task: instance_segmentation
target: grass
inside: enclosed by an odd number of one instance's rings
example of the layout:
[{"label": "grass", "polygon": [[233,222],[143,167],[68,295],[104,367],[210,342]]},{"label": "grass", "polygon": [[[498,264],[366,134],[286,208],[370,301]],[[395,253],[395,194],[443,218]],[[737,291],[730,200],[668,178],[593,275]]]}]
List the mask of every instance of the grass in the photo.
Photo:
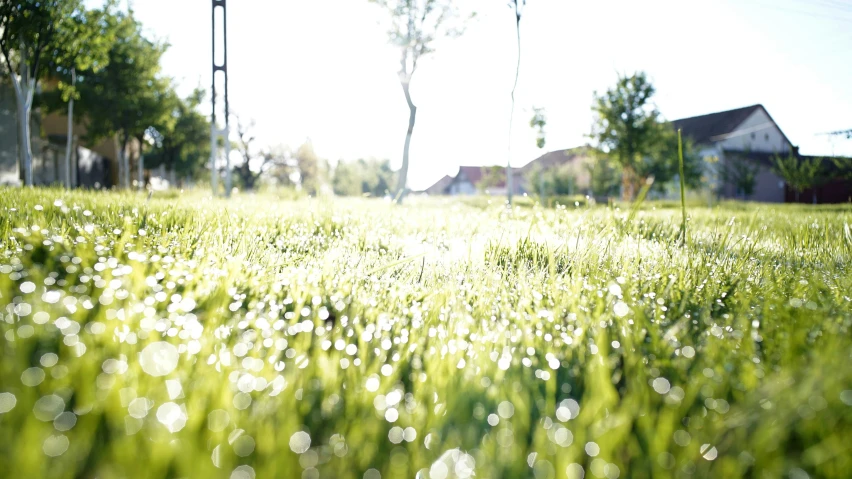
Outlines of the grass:
[{"label": "grass", "polygon": [[141,477],[432,478],[477,476],[481,478],[648,477],[847,477],[852,467],[851,208],[726,204],[714,209],[690,207],[687,244],[680,243],[682,212],[645,202],[640,209],[519,206],[509,217],[502,206],[412,198],[401,208],[379,200],[298,200],[239,197],[228,203],[196,195],[149,200],[139,195],[8,189],[0,191],[0,459],[7,477]]}]

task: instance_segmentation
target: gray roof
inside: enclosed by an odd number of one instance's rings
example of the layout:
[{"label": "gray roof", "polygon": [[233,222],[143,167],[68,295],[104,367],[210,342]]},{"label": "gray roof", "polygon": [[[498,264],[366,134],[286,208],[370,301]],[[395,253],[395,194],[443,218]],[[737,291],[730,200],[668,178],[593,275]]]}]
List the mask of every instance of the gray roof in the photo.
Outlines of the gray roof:
[{"label": "gray roof", "polygon": [[737,109],[691,117],[672,121],[672,125],[677,129],[681,129],[684,137],[690,138],[697,144],[705,144],[719,140],[717,139],[734,131],[749,117],[756,111],[760,109],[766,110],[762,105],[758,104]]}]

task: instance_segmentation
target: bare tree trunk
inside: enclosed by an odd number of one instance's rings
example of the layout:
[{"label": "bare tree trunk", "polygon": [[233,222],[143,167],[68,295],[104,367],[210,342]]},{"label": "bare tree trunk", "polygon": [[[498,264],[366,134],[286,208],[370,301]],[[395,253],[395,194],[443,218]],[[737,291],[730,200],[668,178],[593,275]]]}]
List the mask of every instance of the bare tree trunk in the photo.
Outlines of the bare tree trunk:
[{"label": "bare tree trunk", "polygon": [[118,187],[121,189],[129,187],[130,181],[130,172],[128,156],[126,152],[128,140],[126,134],[120,141],[117,137],[115,140],[115,145],[118,157]]},{"label": "bare tree trunk", "polygon": [[43,153],[44,157],[48,151],[51,154],[53,162],[53,171],[54,173],[51,184],[61,184],[62,180],[60,177],[59,152],[54,150],[47,150],[47,152]]},{"label": "bare tree trunk", "polygon": [[[65,186],[70,189],[72,187],[71,172],[71,157],[73,138],[73,122],[74,100],[73,93],[68,104],[67,127],[66,149],[65,156]],[[72,68],[71,73],[71,87],[74,88],[76,81],[76,72],[75,68]]]},{"label": "bare tree trunk", "polygon": [[131,187],[131,176],[132,178],[131,161],[130,156],[128,152],[128,148],[130,143],[130,138],[125,138],[122,149],[124,156],[125,165],[124,172],[124,182],[125,188],[130,189]]},{"label": "bare tree trunk", "polygon": [[140,151],[140,153],[137,165],[137,175],[138,189],[143,190],[145,185],[144,174],[144,156]]},{"label": "bare tree trunk", "polygon": [[409,166],[409,157],[410,145],[416,119],[417,108],[413,103],[410,94],[409,88],[410,84],[407,80],[403,80],[401,84],[410,112],[409,121],[404,148],[402,165],[399,174],[399,178],[397,188],[396,200],[397,204],[402,204],[406,192],[407,177]]},{"label": "bare tree trunk", "polygon": [[16,98],[19,132],[21,144],[19,150],[21,165],[23,172],[24,185],[29,186],[33,186],[33,177],[32,154],[30,126],[31,114],[34,90],[34,81],[28,78],[24,53],[25,49],[22,48],[21,71],[21,77],[20,81],[14,74],[9,74],[13,82]]},{"label": "bare tree trunk", "polygon": [[115,177],[116,182],[115,186],[120,189],[122,184],[123,155],[121,150],[121,146],[118,134],[113,135],[113,143],[115,151],[116,157],[116,163],[117,169]]},{"label": "bare tree trunk", "polygon": [[628,202],[633,200],[635,196],[635,184],[636,182],[635,173],[632,168],[628,167],[623,168],[622,181],[622,200]]},{"label": "bare tree trunk", "polygon": [[30,129],[30,109],[25,105],[27,101],[19,98],[18,104],[19,132],[21,144],[20,151],[21,166],[23,170],[23,178],[25,186],[33,186],[33,174]]},{"label": "bare tree trunk", "polygon": [[[15,72],[9,60],[10,53],[4,44],[2,52],[9,75],[15,91],[18,127],[18,155],[22,179],[25,185],[33,186],[33,176],[32,153],[30,130],[31,111],[37,78],[32,78],[30,74],[26,44],[20,40],[18,53],[19,57],[19,77]],[[32,69],[33,73],[38,71],[38,54],[36,54],[35,63]]]},{"label": "bare tree trunk", "polygon": [[520,7],[518,3],[519,0],[514,1],[516,21],[516,30],[518,53],[516,67],[516,73],[511,95],[511,102],[508,145],[508,156],[507,160],[506,177],[508,204],[512,206],[513,184],[513,176],[511,168],[512,144],[512,136],[515,105],[515,94],[518,82],[521,59],[521,41],[520,28],[521,16]]}]

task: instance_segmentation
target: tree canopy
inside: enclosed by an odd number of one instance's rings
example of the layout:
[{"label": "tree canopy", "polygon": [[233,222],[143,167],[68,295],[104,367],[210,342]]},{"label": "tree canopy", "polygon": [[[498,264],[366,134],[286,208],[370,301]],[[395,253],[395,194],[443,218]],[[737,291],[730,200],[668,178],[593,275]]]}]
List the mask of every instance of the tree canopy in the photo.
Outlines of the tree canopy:
[{"label": "tree canopy", "polygon": [[[791,152],[785,156],[775,156],[773,160],[775,172],[781,176],[788,186],[794,190],[797,202],[801,193],[808,189],[816,187],[824,181],[823,158],[812,157],[810,158],[803,158]],[[816,202],[815,196],[813,201]]]},{"label": "tree canopy", "polygon": [[545,129],[547,122],[546,112],[544,108],[534,107],[533,110],[533,115],[530,121],[530,127],[533,128],[536,134],[536,144],[539,149],[545,148],[546,142],[546,134]]},{"label": "tree canopy", "polygon": [[[662,185],[678,175],[677,135],[672,126],[663,120],[653,101],[656,90],[643,71],[630,76],[620,75],[616,85],[602,94],[596,94],[592,109],[595,115],[591,136],[598,144],[599,148],[622,168],[622,197],[627,200],[631,200],[647,178],[654,177],[656,185]],[[700,164],[688,141],[684,149],[685,174],[687,183],[694,186],[700,178]]]},{"label": "tree canopy", "polygon": [[146,155],[146,165],[152,168],[163,164],[167,170],[174,171],[177,175],[194,177],[209,158],[210,152],[210,127],[207,118],[196,110],[205,97],[206,93],[203,89],[197,88],[185,99],[180,98],[172,91],[163,99],[170,110],[170,114],[161,118],[159,124],[155,124],[149,131],[154,140],[152,151]]},{"label": "tree canopy", "polygon": [[368,195],[374,197],[382,197],[392,193],[393,185],[396,180],[396,173],[392,169],[388,160],[370,159],[359,159],[355,161],[339,161],[334,169],[332,180],[332,187],[335,194],[342,196],[359,196]]},{"label": "tree canopy", "polygon": [[160,74],[160,58],[167,48],[166,44],[150,40],[143,35],[141,24],[135,19],[132,12],[126,13],[120,12],[110,17],[116,36],[108,54],[109,64],[98,72],[93,69],[82,72],[78,77],[81,100],[78,106],[87,119],[87,136],[91,142],[118,134],[122,140],[119,155],[120,182],[129,187],[129,162],[124,156],[124,151],[130,139],[142,137],[149,128],[164,124],[174,111],[170,96],[173,88],[170,80]]},{"label": "tree canopy", "polygon": [[96,39],[99,26],[85,9],[81,0],[0,0],[0,46],[5,68],[14,88],[17,106],[18,137],[20,142],[19,154],[25,185],[33,185],[30,121],[34,97],[38,82],[48,71],[48,66],[72,69],[77,62],[94,65],[103,53],[105,45],[111,41],[108,35]]}]

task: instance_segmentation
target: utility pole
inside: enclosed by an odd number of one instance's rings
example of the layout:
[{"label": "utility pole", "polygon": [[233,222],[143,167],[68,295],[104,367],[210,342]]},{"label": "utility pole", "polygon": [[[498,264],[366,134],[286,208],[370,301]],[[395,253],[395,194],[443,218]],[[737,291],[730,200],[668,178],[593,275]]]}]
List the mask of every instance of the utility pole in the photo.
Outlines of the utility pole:
[{"label": "utility pole", "polygon": [[[212,104],[211,125],[211,184],[214,197],[218,192],[218,171],[216,166],[218,154],[218,139],[223,138],[225,153],[225,196],[229,198],[232,187],[232,175],[230,161],[229,116],[228,80],[227,59],[227,17],[226,0],[212,0],[212,90],[211,100]],[[218,129],[216,121],[216,96],[216,73],[221,71],[224,76],[224,111],[225,125],[224,129]],[[221,65],[216,65],[216,7],[222,8],[223,23],[222,27],[223,43],[223,60]]]}]

